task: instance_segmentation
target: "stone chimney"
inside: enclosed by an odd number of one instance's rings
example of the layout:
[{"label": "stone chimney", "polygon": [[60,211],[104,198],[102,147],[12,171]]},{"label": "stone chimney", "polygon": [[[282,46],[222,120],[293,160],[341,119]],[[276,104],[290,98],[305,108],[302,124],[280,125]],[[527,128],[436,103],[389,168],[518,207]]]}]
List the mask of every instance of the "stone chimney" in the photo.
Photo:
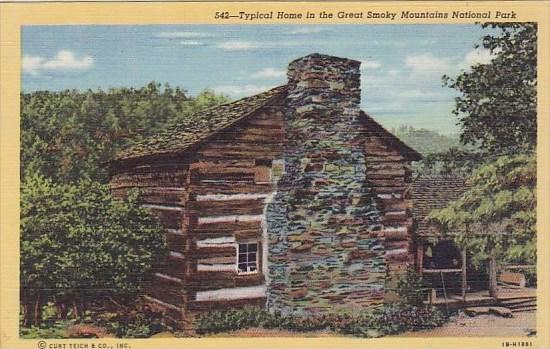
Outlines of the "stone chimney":
[{"label": "stone chimney", "polygon": [[342,310],[354,311],[383,301],[386,265],[384,258],[383,242],[379,235],[378,213],[374,201],[368,194],[369,188],[366,178],[366,162],[360,122],[360,62],[347,59],[318,54],[312,54],[289,63],[288,72],[288,95],[286,99],[285,124],[287,139],[283,155],[285,171],[277,184],[277,193],[267,208],[269,264],[268,287],[268,308],[287,312],[324,312]]}]

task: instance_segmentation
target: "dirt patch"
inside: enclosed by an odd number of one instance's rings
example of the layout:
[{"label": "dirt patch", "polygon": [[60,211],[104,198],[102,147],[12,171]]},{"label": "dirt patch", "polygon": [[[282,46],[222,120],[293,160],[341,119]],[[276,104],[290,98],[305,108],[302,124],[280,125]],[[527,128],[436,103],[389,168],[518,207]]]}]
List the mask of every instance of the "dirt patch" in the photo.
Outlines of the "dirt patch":
[{"label": "dirt patch", "polygon": [[512,318],[506,318],[488,314],[471,317],[462,313],[452,317],[449,322],[442,326],[437,328],[415,332],[405,332],[396,336],[403,337],[480,337],[525,336],[532,335],[536,327],[536,312],[522,312],[518,313],[514,313]]},{"label": "dirt patch", "polygon": [[343,336],[343,335],[333,332],[327,330],[323,331],[302,332],[283,330],[275,329],[253,328],[249,328],[231,332],[227,332],[208,335],[208,337],[328,337]]}]

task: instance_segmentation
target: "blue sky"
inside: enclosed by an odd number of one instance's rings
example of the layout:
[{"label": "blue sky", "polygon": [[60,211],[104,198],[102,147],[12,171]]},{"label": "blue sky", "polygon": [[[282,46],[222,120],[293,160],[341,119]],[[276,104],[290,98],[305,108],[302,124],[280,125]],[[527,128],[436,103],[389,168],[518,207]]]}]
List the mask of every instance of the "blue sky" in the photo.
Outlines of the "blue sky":
[{"label": "blue sky", "polygon": [[451,113],[456,92],[441,85],[441,74],[453,76],[475,63],[487,63],[491,58],[489,52],[474,48],[485,31],[476,25],[324,25],[320,26],[252,25],[144,25],[140,26],[24,26],[22,33],[22,82],[24,91],[76,89],[105,89],[122,86],[143,86],[152,80],[182,87],[193,95],[207,88],[234,98],[255,94],[286,82],[285,68],[292,59],[315,52],[362,60],[362,108],[388,128],[404,124],[436,130],[444,133],[457,132],[455,117]]}]

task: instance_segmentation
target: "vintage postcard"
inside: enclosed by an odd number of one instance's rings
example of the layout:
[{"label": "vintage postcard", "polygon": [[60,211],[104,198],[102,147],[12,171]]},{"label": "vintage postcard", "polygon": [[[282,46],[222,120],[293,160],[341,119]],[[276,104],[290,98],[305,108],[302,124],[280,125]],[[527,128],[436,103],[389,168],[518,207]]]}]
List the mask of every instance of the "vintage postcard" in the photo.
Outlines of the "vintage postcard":
[{"label": "vintage postcard", "polygon": [[86,349],[295,347],[344,348],[550,348],[549,277],[549,32],[550,2],[387,2],[255,2],[139,2],[1,3],[1,267],[1,348]]}]

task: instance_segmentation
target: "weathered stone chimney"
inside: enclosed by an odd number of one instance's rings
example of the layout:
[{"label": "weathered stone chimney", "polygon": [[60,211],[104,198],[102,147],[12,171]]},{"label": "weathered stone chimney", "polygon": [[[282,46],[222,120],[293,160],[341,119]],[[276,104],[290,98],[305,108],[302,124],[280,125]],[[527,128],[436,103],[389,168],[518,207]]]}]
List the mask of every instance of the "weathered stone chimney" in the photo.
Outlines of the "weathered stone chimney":
[{"label": "weathered stone chimney", "polygon": [[321,54],[312,54],[291,62],[288,69],[288,95],[286,99],[285,123],[287,139],[283,157],[285,170],[277,185],[277,193],[267,209],[269,262],[268,289],[268,308],[287,312],[317,312],[345,310],[354,311],[373,304],[382,303],[384,296],[385,268],[383,241],[378,236],[378,214],[374,202],[368,194],[369,189],[366,177],[366,162],[360,124],[360,62]]}]

